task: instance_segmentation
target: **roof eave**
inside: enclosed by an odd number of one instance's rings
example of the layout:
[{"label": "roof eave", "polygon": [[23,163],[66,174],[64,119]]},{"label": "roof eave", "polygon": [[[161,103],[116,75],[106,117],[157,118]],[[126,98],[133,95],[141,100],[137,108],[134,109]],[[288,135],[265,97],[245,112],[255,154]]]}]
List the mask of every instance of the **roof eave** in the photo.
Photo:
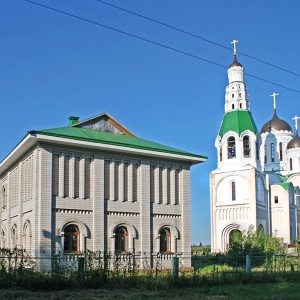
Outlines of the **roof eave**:
[{"label": "roof eave", "polygon": [[25,137],[7,157],[1,162],[0,167],[0,174],[6,170],[21,156],[25,153],[36,144],[40,142],[56,143],[57,144],[81,147],[87,147],[100,150],[121,152],[124,153],[137,154],[145,156],[150,156],[154,157],[165,158],[183,161],[192,165],[194,165],[206,161],[207,157],[190,156],[188,155],[163,152],[152,150],[140,149],[136,148],[93,142],[54,136],[50,136],[41,134],[31,131]]},{"label": "roof eave", "polygon": [[84,147],[89,147],[95,149],[110,151],[115,151],[119,152],[137,154],[150,156],[167,158],[172,159],[184,161],[191,163],[192,165],[206,161],[206,157],[190,156],[181,154],[177,154],[164,152],[152,150],[141,149],[137,148],[122,146],[115,145],[103,143],[99,143],[88,141],[84,141],[75,139],[60,137],[44,135],[40,134],[36,134],[36,139],[40,141],[47,142],[53,142],[58,144],[62,144],[66,145]]},{"label": "roof eave", "polygon": [[28,133],[14,149],[6,156],[0,164],[0,174],[10,167],[14,162],[31,148],[32,148],[37,141],[33,135],[29,133]]}]

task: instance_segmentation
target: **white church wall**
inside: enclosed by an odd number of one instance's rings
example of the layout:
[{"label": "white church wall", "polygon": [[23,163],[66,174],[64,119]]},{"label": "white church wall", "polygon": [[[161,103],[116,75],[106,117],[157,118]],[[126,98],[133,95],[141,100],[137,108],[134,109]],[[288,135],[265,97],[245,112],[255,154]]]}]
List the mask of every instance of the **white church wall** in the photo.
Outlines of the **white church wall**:
[{"label": "white church wall", "polygon": [[[262,142],[260,148],[260,160],[264,171],[280,171],[287,172],[288,168],[286,151],[288,142],[292,140],[293,136],[293,133],[289,131],[284,131],[274,131],[261,134],[261,138]],[[279,144],[282,143],[282,152],[280,156],[280,149]],[[272,150],[273,147],[273,152]]]},{"label": "white church wall", "polygon": [[[211,174],[211,207],[212,217],[211,221],[212,241],[212,251],[215,252],[221,251],[222,252],[226,251],[229,240],[230,231],[234,229],[242,230],[247,230],[250,225],[256,226],[256,196],[255,179],[255,169],[248,166],[247,169],[240,170],[235,172],[229,172],[213,171]],[[236,190],[236,200],[232,200],[232,182],[235,182]]]},{"label": "white church wall", "polygon": [[[222,205],[233,205],[235,204],[249,202],[250,198],[249,190],[249,186],[247,182],[247,179],[241,175],[236,174],[234,175],[229,175],[222,180],[218,185],[217,190],[217,200],[218,202],[222,202]],[[235,183],[235,199],[232,199],[232,184]]]},{"label": "white church wall", "polygon": [[275,236],[283,240],[284,243],[291,243],[290,232],[290,197],[289,192],[282,187],[278,185],[272,185],[271,188],[271,202],[272,224],[272,231]]},{"label": "white church wall", "polygon": [[299,152],[299,148],[293,148],[287,150],[287,173],[290,174],[299,173],[300,171],[300,163]]}]

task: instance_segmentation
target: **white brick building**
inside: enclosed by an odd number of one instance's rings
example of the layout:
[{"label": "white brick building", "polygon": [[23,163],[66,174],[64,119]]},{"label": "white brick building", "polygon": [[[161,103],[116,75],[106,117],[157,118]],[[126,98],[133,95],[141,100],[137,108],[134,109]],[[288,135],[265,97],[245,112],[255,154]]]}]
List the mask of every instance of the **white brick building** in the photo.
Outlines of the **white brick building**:
[{"label": "white brick building", "polygon": [[[170,257],[173,255],[190,257],[190,166],[205,161],[206,157],[189,153],[138,138],[107,114],[105,113],[79,123],[77,117],[70,117],[70,123],[68,127],[28,132],[26,136],[0,164],[1,192],[1,247],[10,248],[17,247],[32,251],[41,256],[48,256],[54,253],[77,254],[86,250],[131,253],[148,259],[151,266],[156,256]],[[182,264],[188,268],[191,262],[186,258]]]}]

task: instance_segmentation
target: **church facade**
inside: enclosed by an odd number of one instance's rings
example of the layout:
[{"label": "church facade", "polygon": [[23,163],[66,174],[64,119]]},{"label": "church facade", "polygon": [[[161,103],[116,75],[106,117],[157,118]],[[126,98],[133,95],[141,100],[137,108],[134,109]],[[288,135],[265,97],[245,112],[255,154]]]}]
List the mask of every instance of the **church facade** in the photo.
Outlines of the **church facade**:
[{"label": "church facade", "polygon": [[155,258],[170,260],[174,255],[182,258],[182,266],[190,267],[190,166],[206,161],[206,156],[197,155],[138,138],[109,115],[105,113],[81,122],[75,117],[69,117],[69,126],[46,130],[30,131],[6,158],[0,163],[1,194],[0,225],[1,239],[1,247],[10,249],[17,248],[30,251],[40,258],[49,258],[52,254],[71,255],[83,254],[86,250],[135,255],[146,260],[149,267],[153,266]]},{"label": "church facade", "polygon": [[274,92],[274,115],[259,131],[251,114],[247,94],[247,90],[244,80],[243,66],[237,60],[235,50],[234,59],[228,70],[228,78],[229,82],[225,94],[225,111],[215,143],[218,157],[218,168],[210,173],[211,239],[211,246],[212,252],[226,252],[230,243],[230,238],[235,230],[243,231],[248,229],[251,224],[255,229],[262,228],[266,234],[272,234],[287,244],[293,243],[296,237],[299,237],[300,215],[299,199],[300,195],[300,139],[298,135],[297,117],[295,117],[296,123],[296,131],[294,132],[288,123],[277,116],[276,105],[276,96]]}]

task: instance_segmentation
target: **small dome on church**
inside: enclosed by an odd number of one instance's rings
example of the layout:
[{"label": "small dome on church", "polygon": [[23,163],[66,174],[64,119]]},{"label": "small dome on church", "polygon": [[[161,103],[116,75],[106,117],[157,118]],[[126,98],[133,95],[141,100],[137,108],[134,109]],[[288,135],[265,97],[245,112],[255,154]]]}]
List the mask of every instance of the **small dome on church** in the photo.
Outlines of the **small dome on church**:
[{"label": "small dome on church", "polygon": [[297,131],[296,134],[294,138],[287,144],[287,149],[298,148],[300,148],[300,138]]},{"label": "small dome on church", "polygon": [[230,66],[228,67],[230,68],[236,66],[242,67],[242,65],[237,61],[236,56],[235,54],[234,56],[234,60]]},{"label": "small dome on church", "polygon": [[285,121],[279,118],[278,117],[275,110],[273,117],[272,118],[272,119],[264,124],[261,130],[261,133],[269,132],[273,130],[280,131],[292,131],[292,130],[289,124]]}]

